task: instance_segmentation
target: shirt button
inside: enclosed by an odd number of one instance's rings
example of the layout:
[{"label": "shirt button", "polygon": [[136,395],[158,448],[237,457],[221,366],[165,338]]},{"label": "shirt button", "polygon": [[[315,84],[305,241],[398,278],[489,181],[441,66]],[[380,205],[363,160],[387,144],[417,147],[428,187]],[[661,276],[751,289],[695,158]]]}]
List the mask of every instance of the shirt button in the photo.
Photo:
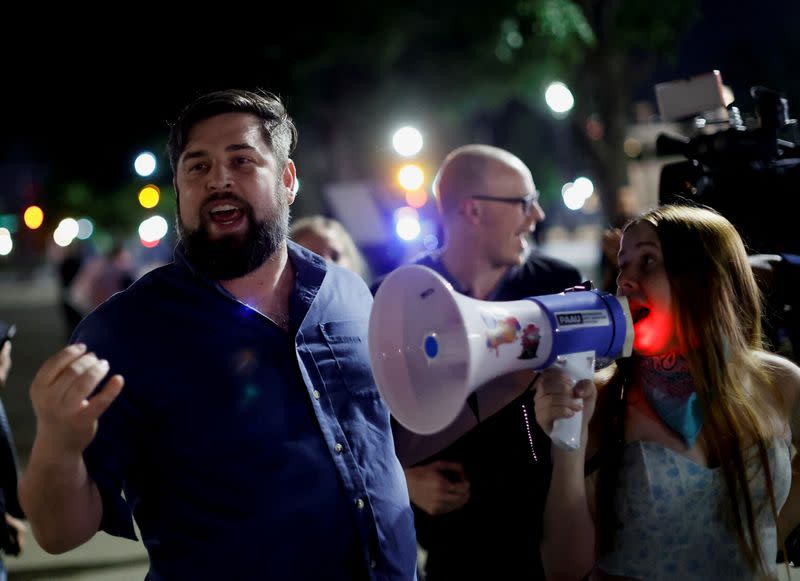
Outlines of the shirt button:
[{"label": "shirt button", "polygon": [[334,447],[334,449],[337,454],[342,452],[343,450],[343,445],[340,443],[336,443]]},{"label": "shirt button", "polygon": [[355,502],[356,508],[360,510],[363,509],[364,509],[365,505],[364,501],[360,498],[357,498]]},{"label": "shirt button", "polygon": [[319,391],[315,389],[312,393],[313,397],[317,400],[320,399],[320,393]]}]

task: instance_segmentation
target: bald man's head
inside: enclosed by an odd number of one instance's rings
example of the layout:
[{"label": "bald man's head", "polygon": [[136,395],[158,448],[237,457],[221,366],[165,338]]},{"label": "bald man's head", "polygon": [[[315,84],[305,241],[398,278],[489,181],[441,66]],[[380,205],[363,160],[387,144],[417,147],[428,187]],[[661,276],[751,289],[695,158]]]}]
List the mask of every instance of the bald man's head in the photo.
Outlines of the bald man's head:
[{"label": "bald man's head", "polygon": [[495,179],[509,173],[521,174],[530,180],[533,187],[530,171],[520,159],[506,150],[487,145],[472,144],[460,147],[448,154],[439,170],[433,184],[433,189],[442,216],[447,219],[451,218],[457,211],[461,200],[476,195],[493,195],[492,186]]}]

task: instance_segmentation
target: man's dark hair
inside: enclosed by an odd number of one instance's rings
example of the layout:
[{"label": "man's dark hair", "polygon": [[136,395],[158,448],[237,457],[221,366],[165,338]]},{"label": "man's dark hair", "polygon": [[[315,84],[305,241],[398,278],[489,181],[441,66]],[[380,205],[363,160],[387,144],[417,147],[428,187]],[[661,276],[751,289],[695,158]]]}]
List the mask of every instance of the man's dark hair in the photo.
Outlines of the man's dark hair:
[{"label": "man's dark hair", "polygon": [[245,90],[232,89],[210,93],[200,97],[184,108],[171,128],[168,144],[168,151],[172,172],[176,172],[179,158],[185,147],[189,131],[199,122],[222,113],[250,113],[262,119],[262,135],[274,153],[279,169],[284,166],[297,142],[297,131],[280,98],[273,94],[265,91],[254,92]]}]

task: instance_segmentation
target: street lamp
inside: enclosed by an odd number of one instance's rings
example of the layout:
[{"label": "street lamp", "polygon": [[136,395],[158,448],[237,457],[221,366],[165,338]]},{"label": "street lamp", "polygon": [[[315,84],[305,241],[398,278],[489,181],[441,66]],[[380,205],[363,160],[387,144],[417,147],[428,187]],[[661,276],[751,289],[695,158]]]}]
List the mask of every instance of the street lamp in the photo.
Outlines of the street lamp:
[{"label": "street lamp", "polygon": [[410,126],[406,126],[397,130],[394,134],[392,140],[394,150],[402,156],[407,157],[413,156],[420,152],[423,146],[423,138],[421,134],[416,128]]},{"label": "street lamp", "polygon": [[94,232],[94,225],[89,218],[84,217],[77,220],[78,228],[78,232],[76,236],[79,240],[85,240],[91,237]]},{"label": "street lamp", "polygon": [[573,182],[569,182],[562,187],[562,195],[563,201],[566,207],[574,211],[583,208],[586,202],[594,194],[594,185],[587,177],[579,177]]},{"label": "street lamp", "polygon": [[24,211],[23,219],[27,227],[32,230],[38,229],[42,225],[44,218],[43,210],[39,207],[34,205],[35,206],[30,206]]},{"label": "street lamp", "polygon": [[416,239],[419,235],[421,231],[421,227],[417,211],[413,208],[405,206],[396,210],[394,214],[395,226],[395,230],[398,236],[405,241],[411,241]]},{"label": "street lamp", "polygon": [[168,223],[161,215],[155,215],[142,221],[139,226],[138,231],[142,245],[148,248],[155,247],[168,232]]},{"label": "street lamp", "polygon": [[158,187],[152,184],[148,184],[141,189],[138,194],[138,200],[141,206],[147,209],[153,208],[159,203],[160,197],[160,191]]},{"label": "street lamp", "polygon": [[137,174],[142,177],[147,177],[151,175],[155,172],[157,165],[156,157],[151,153],[146,151],[139,154],[134,161],[134,168]]},{"label": "street lamp", "polygon": [[550,83],[545,92],[545,100],[549,108],[558,115],[563,115],[569,112],[574,107],[574,98],[568,87],[560,81]]},{"label": "street lamp", "polygon": [[400,168],[397,175],[398,182],[406,191],[416,190],[422,187],[425,179],[425,174],[421,167],[415,164],[407,164]]},{"label": "street lamp", "polygon": [[6,228],[0,226],[0,256],[4,256],[9,255],[13,248],[13,242],[10,231]]},{"label": "street lamp", "polygon": [[77,221],[73,218],[64,218],[59,224],[53,233],[53,238],[56,244],[62,247],[65,247],[72,243],[79,233],[80,227]]}]

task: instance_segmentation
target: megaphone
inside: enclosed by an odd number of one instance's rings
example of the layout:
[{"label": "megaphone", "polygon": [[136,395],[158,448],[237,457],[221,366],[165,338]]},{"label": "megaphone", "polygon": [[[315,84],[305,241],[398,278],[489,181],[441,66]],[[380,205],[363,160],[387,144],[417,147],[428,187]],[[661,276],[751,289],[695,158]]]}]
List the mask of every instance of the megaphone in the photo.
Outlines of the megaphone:
[{"label": "megaphone", "polygon": [[[428,435],[440,431],[456,419],[470,393],[491,379],[521,369],[541,370],[556,364],[564,365],[574,380],[592,377],[595,356],[610,359],[631,355],[633,340],[633,326],[627,299],[598,291],[575,291],[504,302],[480,301],[455,292],[450,284],[435,271],[421,265],[408,265],[395,270],[383,282],[376,293],[369,320],[368,344],[371,363],[378,390],[396,420],[412,432]],[[567,420],[558,420],[551,436],[554,441],[573,449],[580,445],[581,416],[577,414]]]}]

